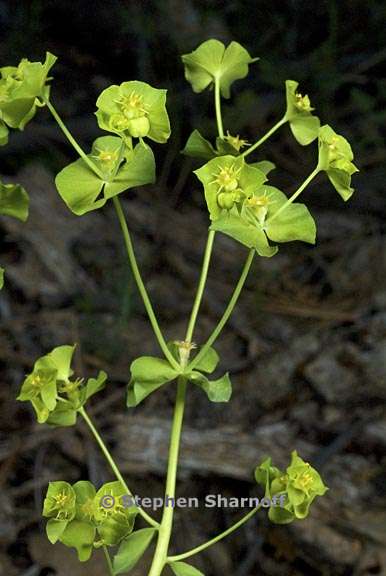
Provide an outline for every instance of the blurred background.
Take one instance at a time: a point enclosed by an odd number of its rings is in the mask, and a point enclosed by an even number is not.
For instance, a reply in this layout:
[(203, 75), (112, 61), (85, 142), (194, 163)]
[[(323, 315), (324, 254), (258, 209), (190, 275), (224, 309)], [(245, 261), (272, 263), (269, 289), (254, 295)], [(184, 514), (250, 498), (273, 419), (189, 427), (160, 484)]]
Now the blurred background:
[[(182, 339), (198, 278), (208, 222), (202, 191), (191, 171), (199, 165), (179, 154), (194, 127), (210, 139), (216, 135), (211, 91), (195, 95), (184, 78), (180, 56), (210, 37), (241, 42), (260, 61), (251, 67), (249, 77), (234, 84), (232, 98), (223, 105), (225, 128), (253, 141), (281, 117), (285, 105), (284, 80), (298, 80), (302, 93), (308, 93), (319, 117), (351, 141), (360, 173), (353, 178), (357, 194), (345, 205), (323, 175), (303, 195), (319, 226), (317, 247), (295, 243), (283, 246), (273, 259), (258, 258), (234, 316), (216, 346), (223, 359), (221, 369), (231, 372), (235, 394), (227, 406), (210, 404), (200, 390), (190, 389), (182, 446), (178, 495), (204, 497), (207, 493), (241, 497), (260, 494), (253, 481), (253, 468), (269, 453), (278, 467), (286, 466), (293, 448), (319, 468), (330, 491), (314, 505), (309, 519), (283, 527), (271, 525), (263, 512), (234, 536), (209, 549), (194, 562), (207, 576), (308, 575), (386, 575), (386, 291), (385, 192), (386, 46), (384, 40), (386, 5), (385, 1), (327, 0), (316, 2), (175, 0), (155, 1), (21, 1), (0, 3), (0, 65), (15, 65), (23, 57), (41, 61), (47, 49), (59, 57), (53, 71), (52, 100), (79, 141), (87, 148), (100, 133), (93, 114), (97, 96), (108, 85), (136, 78), (167, 89), (173, 136), (167, 146), (154, 145), (158, 171), (157, 184), (121, 195), (147, 286), (168, 339)], [(23, 132), (13, 133), (8, 146), (0, 149), (0, 175), (22, 183), (32, 195), (28, 224), (1, 217), (1, 260), (7, 271), (6, 285), (0, 296), (0, 429), (0, 574), (28, 576), (106, 574), (99, 552), (85, 565), (78, 564), (74, 551), (48, 544), (40, 514), (48, 481), (89, 479), (97, 485), (114, 478), (82, 423), (68, 430), (37, 425), (29, 406), (15, 402), (21, 382), (37, 358), (59, 344), (78, 343), (76, 372), (87, 377), (104, 368), (110, 376), (106, 390), (93, 400), (91, 412), (136, 494), (162, 496), (174, 385), (155, 393), (134, 411), (124, 408), (130, 361), (139, 355), (159, 353), (126, 261), (118, 225), (111, 206), (79, 218), (71, 214), (55, 192), (53, 176), (75, 157), (46, 110), (42, 110)], [(195, 339), (204, 342), (225, 307), (246, 255), (244, 248), (218, 234), (210, 275)], [(285, 126), (255, 157), (277, 163), (270, 182), (291, 194), (315, 166), (317, 146), (299, 147)], [(172, 550), (185, 551), (227, 528), (244, 511), (203, 508), (177, 511)], [(146, 575), (149, 557), (132, 574)]]

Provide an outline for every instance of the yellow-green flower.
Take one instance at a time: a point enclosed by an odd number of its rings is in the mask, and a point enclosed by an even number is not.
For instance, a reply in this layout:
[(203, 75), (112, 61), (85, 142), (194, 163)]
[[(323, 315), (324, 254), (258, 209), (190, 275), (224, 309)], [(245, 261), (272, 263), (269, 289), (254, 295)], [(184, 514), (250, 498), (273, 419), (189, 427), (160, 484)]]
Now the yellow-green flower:
[(117, 85), (113, 85), (104, 90), (99, 96), (96, 104), (98, 109), (96, 114), (100, 128), (107, 131), (115, 133), (125, 138), (142, 138), (147, 137), (157, 142), (162, 143), (166, 142), (170, 135), (170, 126), (166, 106), (166, 90), (153, 88), (149, 84), (138, 81), (130, 81)]

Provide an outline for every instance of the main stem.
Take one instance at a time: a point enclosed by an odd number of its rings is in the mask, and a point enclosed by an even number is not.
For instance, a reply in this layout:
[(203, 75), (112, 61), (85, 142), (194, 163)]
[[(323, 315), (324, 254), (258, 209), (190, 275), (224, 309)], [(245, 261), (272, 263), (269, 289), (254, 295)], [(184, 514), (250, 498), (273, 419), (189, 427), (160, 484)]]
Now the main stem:
[(242, 153), (241, 156), (245, 157), (251, 153), (267, 140), (272, 134), (278, 130), (281, 126), (287, 122), (287, 120), (285, 116), (276, 124), (259, 140), (249, 148)]
[(120, 201), (117, 196), (113, 197), (113, 201), (120, 224), (122, 231), (127, 252), (133, 274), (144, 304), (155, 335), (162, 351), (169, 362), (175, 369), (180, 369), (180, 366), (173, 356), (168, 348), (161, 331), (151, 303), (141, 276), (136, 259), (132, 242)]
[[(126, 490), (127, 494), (132, 495), (132, 493), (126, 483), (109, 451), (99, 433), (95, 427), (92, 421), (88, 415), (84, 407), (79, 409), (79, 412), (85, 421), (93, 435), (101, 450), (118, 480), (120, 481), (125, 490)], [(142, 508), (138, 508), (140, 515), (151, 525), (155, 527), (159, 527), (159, 524), (145, 512)]]
[(241, 274), (227, 307), (226, 308), (222, 317), (205, 344), (197, 355), (188, 366), (186, 370), (190, 371), (194, 369), (194, 368), (206, 354), (208, 350), (216, 340), (231, 315), (239, 297), (249, 272), (255, 254), (255, 250), (251, 248), (245, 263)]
[(162, 520), (159, 528), (159, 532), (157, 544), (153, 559), (152, 565), (148, 576), (160, 576), (166, 562), (168, 550), (172, 529), (174, 511), (174, 507), (172, 501), (175, 497), (176, 479), (181, 432), (184, 412), (187, 383), (185, 377), (180, 377), (178, 381), (176, 401), (174, 411), (169, 450), (169, 457), (167, 475), (165, 493), (165, 499)]

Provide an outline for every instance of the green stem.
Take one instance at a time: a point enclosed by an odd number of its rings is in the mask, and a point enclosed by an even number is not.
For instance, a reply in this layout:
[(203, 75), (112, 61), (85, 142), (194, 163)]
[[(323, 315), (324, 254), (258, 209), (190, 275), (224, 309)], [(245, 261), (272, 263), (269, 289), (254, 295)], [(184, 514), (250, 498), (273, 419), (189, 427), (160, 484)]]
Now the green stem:
[(136, 283), (145, 307), (154, 332), (160, 347), (165, 356), (169, 362), (176, 370), (180, 370), (180, 366), (173, 356), (168, 348), (159, 326), (151, 303), (141, 276), (136, 259), (132, 242), (120, 201), (117, 196), (113, 197), (113, 201), (123, 234), (126, 248), (129, 260)]
[(260, 506), (258, 506), (253, 509), (237, 522), (229, 528), (212, 539), (184, 553), (177, 555), (168, 557), (167, 559), (168, 563), (180, 561), (197, 554), (211, 546), (215, 544), (235, 531), (239, 528), (255, 515), (258, 510), (259, 510)]
[(84, 161), (95, 174), (103, 180), (105, 179), (103, 174), (86, 154), (74, 138), (70, 132), (67, 128), (56, 110), (52, 104), (48, 99), (44, 99), (45, 103), (59, 126), (73, 147)]
[(319, 167), (316, 167), (312, 173), (308, 177), (294, 193), (271, 217), (267, 219), (267, 224), (272, 222), (281, 213), (290, 205), (291, 205), (295, 200), (303, 191), (316, 176), (320, 171)]
[(222, 118), (221, 109), (221, 98), (220, 85), (220, 81), (217, 77), (215, 80), (215, 103), (216, 117), (217, 125), (219, 136), (222, 140), (224, 138), (224, 134)]
[(287, 122), (287, 120), (285, 116), (276, 124), (259, 140), (249, 148), (242, 153), (241, 156), (245, 157), (251, 153), (267, 140), (272, 134), (278, 130), (281, 126)]
[(227, 307), (224, 312), (223, 316), (203, 347), (197, 355), (187, 367), (185, 371), (190, 372), (198, 364), (218, 337), (229, 318), (236, 304), (247, 277), (255, 254), (255, 250), (251, 249), (245, 263), (241, 274)]
[(106, 561), (106, 562), (110, 576), (114, 576), (113, 566), (111, 560), (108, 550), (106, 545), (103, 545), (103, 549)]
[(215, 234), (215, 231), (209, 231), (204, 256), (200, 279), (195, 298), (186, 334), (185, 339), (187, 342), (191, 342), (203, 294), (207, 278), (209, 267), (213, 246)]
[(165, 500), (162, 519), (159, 529), (158, 539), (152, 565), (148, 576), (160, 576), (166, 562), (173, 521), (174, 507), (171, 503), (175, 496), (176, 481), (180, 441), (184, 411), (185, 403), (187, 380), (183, 377), (179, 377), (177, 388), (177, 393), (170, 439), (169, 455), (165, 494)]
[[(78, 410), (81, 415), (85, 421), (93, 435), (101, 450), (118, 480), (119, 480), (129, 496), (133, 494), (128, 487), (109, 451), (103, 440), (94, 425), (83, 406)], [(159, 524), (148, 515), (145, 511), (140, 508), (138, 508), (140, 515), (151, 525), (158, 528)]]

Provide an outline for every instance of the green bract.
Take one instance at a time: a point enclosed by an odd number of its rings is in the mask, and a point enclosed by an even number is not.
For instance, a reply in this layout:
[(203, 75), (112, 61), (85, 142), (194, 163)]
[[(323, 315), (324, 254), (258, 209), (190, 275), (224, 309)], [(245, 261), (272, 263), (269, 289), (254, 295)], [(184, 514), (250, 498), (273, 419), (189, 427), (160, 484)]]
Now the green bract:
[(210, 380), (201, 372), (212, 373), (220, 360), (214, 348), (209, 348), (205, 355), (196, 366), (195, 370), (190, 371), (183, 369), (191, 351), (195, 346), (189, 342), (179, 341), (169, 345), (176, 360), (181, 361), (181, 371), (174, 369), (167, 361), (160, 358), (147, 356), (134, 360), (131, 365), (131, 377), (128, 388), (127, 403), (128, 407), (135, 407), (150, 394), (165, 384), (174, 381), (182, 374), (190, 381), (205, 391), (209, 399), (214, 402), (226, 402), (231, 398), (232, 388), (228, 373), (216, 380)]
[(0, 114), (0, 146), (3, 146), (7, 144), (8, 143), (8, 139), (9, 131), (6, 125), (2, 120), (1, 117), (1, 111)]
[[(27, 220), (29, 211), (29, 198), (27, 193), (21, 185), (17, 184), (3, 184), (0, 179), (0, 214), (14, 217), (24, 222)], [(4, 269), (0, 267), (0, 291), (3, 287), (4, 283)], [(0, 132), (1, 130), (1, 123), (0, 125)]]
[(307, 145), (317, 138), (320, 125), (320, 122), (318, 118), (312, 114), (313, 109), (311, 106), (310, 100), (307, 95), (303, 96), (297, 92), (298, 83), (292, 80), (286, 80), (286, 92), (287, 108), (285, 116), (285, 119), (289, 122), (291, 130), (296, 140), (302, 145)]
[(131, 570), (135, 566), (150, 544), (156, 532), (155, 528), (145, 528), (131, 533), (128, 537), (126, 537), (120, 545), (118, 552), (115, 556), (113, 564), (114, 574), (115, 575), (127, 572)]
[(222, 96), (226, 98), (230, 98), (230, 87), (235, 80), (243, 78), (248, 74), (248, 66), (259, 58), (252, 58), (246, 49), (236, 42), (231, 42), (226, 49), (223, 43), (215, 39), (211, 39), (203, 43), (195, 51), (181, 56), (185, 69), (185, 77), (191, 84), (194, 92), (199, 93), (212, 84), (216, 79), (219, 83)]
[(178, 561), (174, 562), (170, 562), (169, 564), (175, 576), (204, 576), (204, 574), (196, 568), (193, 566), (184, 562)]
[[(18, 128), (22, 130), (35, 114), (37, 106), (44, 105), (44, 100), (49, 94), (49, 88), (46, 83), (49, 79), (48, 74), (57, 59), (53, 54), (47, 52), (45, 62), (32, 62), (23, 58), (17, 67), (10, 66), (1, 68), (0, 71), (1, 76), (0, 83), (0, 119), (11, 128)], [(4, 138), (4, 128), (0, 128), (0, 142), (2, 133)]]
[(144, 82), (130, 81), (117, 85), (113, 85), (103, 91), (99, 97), (96, 103), (98, 109), (96, 114), (100, 128), (117, 134), (125, 138), (140, 138), (147, 137), (157, 142), (162, 143), (166, 142), (170, 135), (170, 126), (166, 106), (166, 90), (154, 88)]
[(328, 489), (324, 484), (319, 474), (310, 464), (303, 461), (298, 455), (296, 451), (292, 451), (291, 462), (287, 468), (286, 473), (281, 472), (278, 468), (271, 466), (271, 458), (267, 458), (255, 471), (255, 476), (256, 482), (264, 487), (265, 491), (265, 496), (270, 498), (275, 503), (280, 495), (285, 496), (285, 502), (284, 506), (272, 505), (269, 510), (269, 517), (271, 521), (281, 524), (289, 523), (295, 519), (304, 519), (309, 513), (310, 506), (316, 497), (324, 495)]
[(86, 402), (90, 397), (104, 387), (107, 376), (102, 370), (96, 379), (92, 378), (85, 383), (83, 379), (70, 380), (73, 373), (71, 366), (71, 362), (75, 346), (61, 346), (54, 349), (48, 354), (35, 361), (33, 372), (28, 375), (24, 381), (17, 399), (21, 401), (30, 401), (36, 413), (38, 422), (61, 426), (69, 426), (75, 424), (77, 412)]
[[(125, 147), (121, 138), (112, 136), (99, 137), (94, 143), (91, 152), (88, 157), (101, 172), (101, 176), (97, 175), (81, 158), (66, 167), (56, 176), (55, 182), (60, 195), (71, 211), (77, 215), (82, 215), (88, 212), (102, 207), (111, 198), (131, 188), (155, 182), (155, 163), (153, 153), (149, 146), (143, 143), (137, 144), (132, 151)], [(74, 182), (78, 183), (75, 187)]]
[(240, 208), (244, 200), (253, 195), (254, 192), (260, 189), (262, 185), (266, 180), (265, 174), (260, 170), (247, 164), (242, 157), (235, 158), (234, 156), (228, 155), (211, 160), (199, 169), (194, 172), (204, 186), (205, 197), (211, 220), (216, 220), (224, 213), (226, 213), (236, 206)]
[[(241, 207), (235, 207), (228, 213), (224, 214), (210, 225), (211, 230), (219, 231), (233, 238), (249, 248), (254, 248), (260, 256), (270, 257), (277, 253), (278, 248), (269, 244), (268, 240), (281, 243), (298, 240), (310, 243), (315, 243), (316, 228), (313, 218), (304, 204), (292, 203), (283, 208), (287, 201), (287, 197), (279, 190), (270, 186), (264, 185), (244, 200)], [(280, 209), (280, 215), (274, 216)]]
[(95, 512), (94, 517), (97, 523), (97, 529), (100, 539), (99, 543), (110, 546), (114, 546), (118, 544), (132, 532), (135, 520), (138, 510), (134, 505), (125, 505), (125, 497), (127, 497), (127, 492), (120, 482), (117, 481), (108, 483), (98, 490), (94, 499)]
[(329, 179), (336, 190), (345, 201), (349, 199), (355, 190), (351, 187), (351, 176), (359, 169), (351, 162), (354, 159), (351, 147), (347, 140), (342, 136), (337, 134), (329, 125), (325, 125), (320, 128), (319, 135), (319, 158), (318, 167), (322, 170), (326, 171)]
[(224, 138), (216, 138), (216, 148), (213, 147), (211, 143), (202, 136), (198, 130), (194, 130), (188, 139), (184, 149), (180, 152), (187, 156), (209, 160), (218, 156), (222, 156), (230, 154), (236, 156), (240, 154), (243, 147), (247, 146), (247, 141), (240, 138), (239, 135), (233, 136), (228, 132)]
[(0, 214), (14, 217), (24, 222), (28, 219), (29, 201), (28, 194), (22, 186), (18, 184), (3, 184), (0, 180)]

